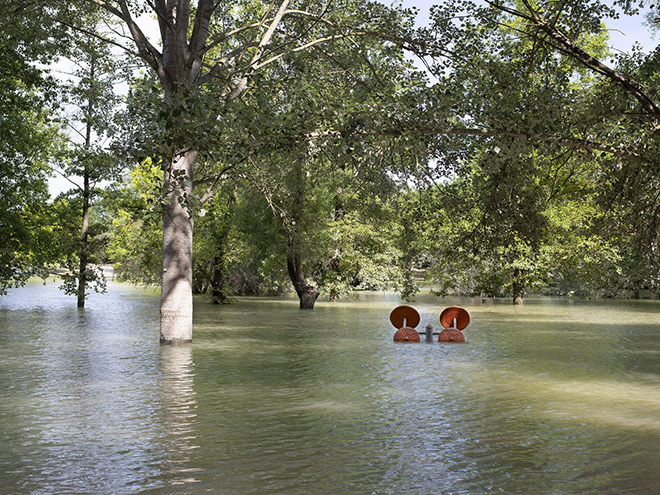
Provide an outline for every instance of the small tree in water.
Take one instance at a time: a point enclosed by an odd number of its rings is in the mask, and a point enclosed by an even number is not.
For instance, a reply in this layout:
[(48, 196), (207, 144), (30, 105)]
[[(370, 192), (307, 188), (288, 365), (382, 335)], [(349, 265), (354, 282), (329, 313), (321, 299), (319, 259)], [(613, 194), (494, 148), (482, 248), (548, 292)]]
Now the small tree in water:
[(97, 15), (89, 15), (90, 33), (76, 34), (69, 57), (75, 68), (65, 88), (65, 109), (73, 111), (66, 117), (70, 137), (69, 159), (65, 169), (58, 171), (76, 187), (60, 199), (59, 209), (61, 213), (73, 207), (78, 212), (60, 216), (62, 230), (78, 238), (66, 254), (66, 272), (61, 288), (68, 294), (77, 295), (77, 307), (84, 307), (88, 288), (104, 293), (106, 286), (104, 276), (98, 264), (101, 260), (98, 255), (98, 239), (93, 239), (94, 230), (98, 230), (99, 224), (92, 228), (90, 221), (91, 208), (97, 195), (99, 183), (111, 179), (116, 173), (115, 159), (102, 147), (112, 128), (113, 111), (119, 103), (119, 98), (115, 93), (114, 87), (122, 78), (122, 60), (111, 54), (108, 45), (98, 39), (101, 20)]

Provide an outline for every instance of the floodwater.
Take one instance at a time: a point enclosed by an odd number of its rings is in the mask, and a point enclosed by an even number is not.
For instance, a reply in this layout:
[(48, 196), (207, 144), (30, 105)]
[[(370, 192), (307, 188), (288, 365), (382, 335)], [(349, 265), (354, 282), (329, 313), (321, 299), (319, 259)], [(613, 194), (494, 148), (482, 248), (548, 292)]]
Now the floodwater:
[(293, 299), (244, 298), (229, 306), (216, 306), (197, 300), (193, 345), (159, 346), (157, 293), (110, 282), (108, 295), (93, 295), (82, 312), (50, 282), (45, 286), (37, 282), (0, 298), (0, 489), (3, 494), (359, 494), (660, 494), (660, 301), (587, 301), (531, 298), (524, 307), (513, 307), (508, 301), (444, 300), (422, 295), (415, 304), (422, 316), (421, 329), (429, 323), (437, 327), (441, 309), (454, 303), (467, 307), (472, 317), (465, 344), (395, 344), (388, 314), (400, 302), (393, 294), (369, 293), (339, 304), (319, 302), (315, 311), (300, 311)]

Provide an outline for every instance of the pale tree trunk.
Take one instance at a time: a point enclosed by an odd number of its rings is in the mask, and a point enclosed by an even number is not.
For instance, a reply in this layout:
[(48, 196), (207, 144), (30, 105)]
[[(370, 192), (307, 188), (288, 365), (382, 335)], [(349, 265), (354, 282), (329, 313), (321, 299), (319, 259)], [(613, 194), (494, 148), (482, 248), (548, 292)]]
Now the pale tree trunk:
[[(225, 15), (220, 5), (212, 0), (199, 0), (195, 2), (179, 0), (147, 2), (159, 22), (162, 51), (152, 44), (134, 19), (130, 2), (123, 0), (112, 2), (100, 2), (88, 0), (124, 22), (137, 48), (137, 53), (152, 69), (159, 78), (166, 100), (172, 101), (179, 89), (186, 86), (202, 86), (224, 73), (226, 89), (222, 97), (233, 101), (246, 91), (251, 77), (260, 67), (259, 63), (270, 48), (269, 43), (287, 11), (290, 0), (279, 0), (279, 8), (273, 3), (272, 18), (268, 21), (254, 26), (257, 32), (242, 49), (238, 49), (229, 41), (229, 53), (205, 67), (203, 62), (210, 49), (220, 50), (220, 44), (208, 39), (212, 17)], [(165, 186), (171, 188), (167, 198), (171, 203), (165, 206), (163, 212), (163, 283), (161, 301), (160, 340), (165, 343), (189, 342), (192, 338), (192, 243), (193, 223), (192, 214), (186, 206), (178, 203), (178, 198), (192, 199), (193, 167), (197, 152), (187, 151), (172, 159), (172, 169), (166, 172)], [(249, 64), (236, 73), (234, 63), (241, 60), (257, 40), (258, 42)], [(177, 171), (184, 171), (186, 179), (185, 185), (177, 184)]]
[(193, 215), (186, 201), (192, 198), (192, 187), (193, 167), (196, 157), (196, 151), (186, 151), (174, 159), (171, 170), (166, 173), (165, 184), (167, 195), (163, 213), (163, 242), (162, 265), (163, 269), (160, 320), (160, 342), (173, 344), (191, 342), (192, 337), (193, 300), (192, 293), (192, 261)]

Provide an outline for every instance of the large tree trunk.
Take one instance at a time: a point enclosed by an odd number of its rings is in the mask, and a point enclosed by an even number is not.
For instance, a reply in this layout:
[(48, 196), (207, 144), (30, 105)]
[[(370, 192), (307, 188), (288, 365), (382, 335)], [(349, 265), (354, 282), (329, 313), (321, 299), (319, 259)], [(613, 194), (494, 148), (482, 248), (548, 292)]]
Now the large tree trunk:
[[(255, 34), (243, 48), (230, 46), (227, 55), (205, 67), (204, 58), (212, 47), (220, 47), (215, 41), (207, 42), (213, 14), (222, 17), (224, 10), (213, 0), (148, 2), (159, 23), (162, 51), (150, 42), (133, 18), (133, 10), (127, 0), (117, 0), (117, 2), (92, 2), (124, 22), (137, 48), (137, 53), (153, 70), (159, 79), (164, 92), (165, 100), (171, 102), (177, 91), (183, 88), (204, 85), (226, 70), (226, 80), (218, 85), (226, 84), (225, 98), (232, 100), (239, 98), (247, 89), (250, 78), (258, 68), (260, 59), (272, 49), (270, 42), (288, 9), (290, 0), (280, 0), (279, 6), (267, 23), (255, 26), (260, 34)], [(180, 157), (173, 159), (172, 169), (166, 172), (165, 185), (173, 186), (168, 198), (171, 203), (165, 206), (163, 212), (163, 271), (160, 334), (161, 342), (174, 343), (191, 341), (192, 337), (192, 241), (193, 225), (192, 212), (178, 201), (192, 198), (193, 165), (197, 154), (189, 150)], [(256, 42), (255, 47), (246, 67), (237, 72), (235, 65)], [(177, 185), (177, 171), (185, 172), (186, 186)]]
[(524, 272), (522, 269), (516, 268), (513, 274), (513, 305), (522, 305), (524, 301), (525, 290), (524, 277)]
[(300, 309), (313, 309), (316, 301), (320, 294), (319, 289), (307, 283), (302, 268), (302, 261), (299, 255), (290, 255), (287, 260), (288, 273), (300, 301)]
[(192, 198), (192, 187), (193, 167), (196, 157), (196, 152), (188, 150), (173, 160), (171, 171), (166, 172), (165, 183), (167, 199), (163, 212), (163, 257), (162, 262), (163, 272), (160, 317), (160, 343), (178, 344), (192, 341), (193, 298), (192, 297), (192, 260), (193, 216), (186, 201)]

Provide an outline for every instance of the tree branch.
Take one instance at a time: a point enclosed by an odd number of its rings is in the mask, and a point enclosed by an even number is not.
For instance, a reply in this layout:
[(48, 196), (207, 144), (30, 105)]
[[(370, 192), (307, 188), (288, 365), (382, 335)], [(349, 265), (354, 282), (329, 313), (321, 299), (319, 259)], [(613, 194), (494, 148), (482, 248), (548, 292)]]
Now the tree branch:
[(660, 110), (652, 98), (645, 93), (638, 82), (625, 76), (614, 70), (586, 52), (578, 46), (554, 26), (546, 22), (527, 0), (521, 0), (530, 15), (506, 7), (497, 1), (485, 0), (488, 4), (497, 9), (526, 20), (539, 28), (544, 32), (555, 42), (565, 49), (566, 53), (587, 67), (605, 76), (622, 87), (639, 101), (644, 111), (656, 119), (660, 119)]
[(206, 52), (203, 47), (205, 46), (207, 40), (210, 21), (212, 15), (215, 7), (212, 0), (199, 0), (190, 42), (190, 57), (187, 63), (189, 78), (192, 81), (196, 80), (201, 70), (203, 57)]
[(291, 0), (283, 0), (277, 12), (264, 35), (260, 41), (253, 57), (248, 67), (252, 67), (252, 69), (245, 73), (235, 88), (229, 95), (228, 100), (234, 100), (240, 96), (247, 88), (248, 78), (256, 69), (254, 65), (262, 56), (266, 46), (268, 45), (276, 29), (283, 17)]
[(142, 59), (160, 75), (162, 71), (162, 65), (161, 63), (162, 57), (160, 53), (148, 40), (142, 31), (133, 19), (127, 4), (125, 0), (118, 0), (119, 10), (104, 0), (84, 0), (90, 3), (95, 4), (107, 12), (124, 22), (128, 28), (138, 51), (138, 56)]
[(206, 191), (200, 200), (203, 204), (208, 201), (213, 197), (213, 192), (218, 182), (224, 178), (229, 171), (236, 167), (247, 159), (247, 157), (239, 162), (225, 167), (224, 169), (217, 174), (212, 176), (197, 180), (192, 183), (196, 186), (203, 184), (208, 184)]
[[(365, 32), (356, 32), (352, 33), (349, 33), (333, 35), (313, 40), (305, 44), (291, 50), (289, 53), (293, 53), (300, 52), (319, 44), (338, 39), (348, 38), (352, 36), (364, 35), (368, 33)], [(286, 54), (281, 53), (266, 60), (258, 64), (252, 66), (255, 71), (278, 60)]]

